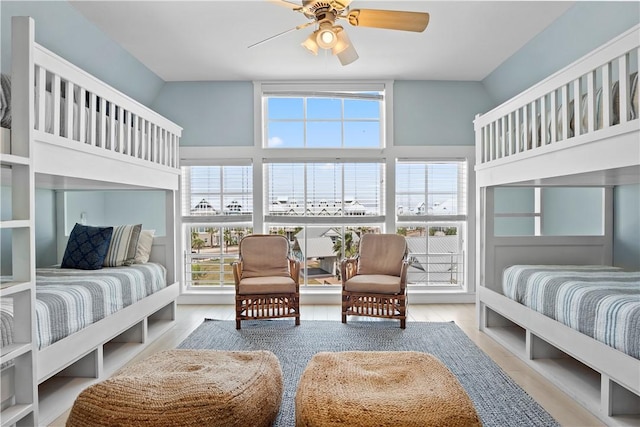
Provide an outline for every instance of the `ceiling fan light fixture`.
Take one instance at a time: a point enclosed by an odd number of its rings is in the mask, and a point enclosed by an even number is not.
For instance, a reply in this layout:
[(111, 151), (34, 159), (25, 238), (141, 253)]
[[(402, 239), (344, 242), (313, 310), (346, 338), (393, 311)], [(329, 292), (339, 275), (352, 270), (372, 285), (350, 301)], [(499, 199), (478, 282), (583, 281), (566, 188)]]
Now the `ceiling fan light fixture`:
[(344, 50), (336, 54), (341, 64), (344, 66), (348, 65), (357, 60), (359, 57), (356, 50), (352, 45), (348, 45)]
[(352, 44), (347, 34), (341, 26), (336, 26), (333, 28), (337, 41), (332, 50), (332, 54), (335, 55), (339, 54), (349, 47)]
[(318, 55), (318, 49), (319, 47), (316, 41), (316, 32), (313, 32), (301, 45), (307, 49), (308, 51), (314, 55)]
[(321, 48), (326, 49), (331, 49), (335, 46), (338, 41), (337, 36), (334, 31), (334, 27), (330, 23), (326, 23), (329, 25), (321, 24), (320, 29), (316, 31), (316, 42)]

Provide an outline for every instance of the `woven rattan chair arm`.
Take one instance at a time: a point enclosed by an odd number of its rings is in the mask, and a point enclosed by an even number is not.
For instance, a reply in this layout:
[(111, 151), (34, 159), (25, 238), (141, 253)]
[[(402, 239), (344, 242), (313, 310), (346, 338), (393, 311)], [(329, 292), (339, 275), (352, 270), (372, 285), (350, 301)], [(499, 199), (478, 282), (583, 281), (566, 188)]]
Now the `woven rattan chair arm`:
[(288, 258), (290, 275), (295, 282), (296, 283), (296, 287), (298, 290), (299, 286), (300, 264), (300, 261), (296, 259), (290, 258)]
[(232, 269), (234, 277), (236, 291), (238, 291), (239, 283), (240, 283), (240, 279), (242, 276), (242, 261), (237, 261), (232, 263)]
[(359, 259), (357, 256), (352, 258), (347, 258), (342, 260), (340, 269), (341, 273), (341, 277), (343, 288), (347, 280), (348, 280), (356, 274)]
[(406, 258), (402, 263), (401, 271), (400, 275), (401, 281), (400, 279), (401, 294), (404, 294), (406, 289), (406, 282), (408, 269), (410, 264), (408, 260)]

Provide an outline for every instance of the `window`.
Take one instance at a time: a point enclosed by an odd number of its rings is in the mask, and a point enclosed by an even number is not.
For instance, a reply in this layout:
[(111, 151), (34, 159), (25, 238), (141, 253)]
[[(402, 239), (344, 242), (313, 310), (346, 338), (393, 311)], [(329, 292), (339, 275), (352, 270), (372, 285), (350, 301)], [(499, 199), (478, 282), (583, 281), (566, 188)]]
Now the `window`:
[(342, 259), (356, 254), (363, 233), (397, 233), (406, 236), (410, 251), (409, 290), (471, 291), (474, 283), (468, 279), (467, 254), (469, 227), (467, 212), (468, 159), (473, 159), (475, 148), (471, 146), (396, 146), (392, 139), (393, 84), (389, 82), (276, 83), (256, 82), (254, 86), (256, 140), (253, 146), (213, 147), (182, 147), (183, 164), (191, 164), (183, 169), (183, 190), (182, 213), (185, 281), (190, 289), (234, 288), (230, 265), (238, 256), (238, 243), (242, 237), (255, 232), (285, 235), (290, 242), (292, 255), (301, 261), (301, 286), (339, 290), (341, 282), (339, 267)]
[(268, 197), (267, 220), (282, 221), (272, 217), (307, 217), (323, 218), (375, 216), (380, 217), (383, 213), (383, 162), (344, 163), (334, 162), (300, 162), (266, 164), (265, 193)]
[(317, 87), (315, 91), (288, 89), (264, 85), (262, 94), (264, 133), (264, 147), (269, 148), (378, 148), (384, 146), (383, 122), (384, 88), (380, 85), (373, 85), (369, 88), (360, 90), (339, 90), (340, 88)]
[(234, 285), (231, 263), (238, 258), (238, 243), (243, 236), (252, 233), (253, 197), (252, 166), (248, 164), (201, 166), (182, 166), (182, 212), (184, 248), (185, 283), (188, 288), (200, 288), (210, 286)]
[(302, 274), (301, 283), (309, 285), (340, 285), (339, 264), (344, 255), (354, 255), (361, 234), (365, 232), (380, 231), (384, 222), (383, 196), (384, 192), (384, 162), (337, 162), (323, 162), (304, 161), (283, 163), (273, 162), (265, 164), (265, 186), (264, 193), (267, 199), (265, 211), (265, 221), (269, 227), (269, 232), (283, 234), (289, 238), (295, 255), (301, 262)]
[(250, 165), (227, 165), (223, 166), (190, 166), (182, 167), (182, 216), (196, 218), (204, 216), (243, 216), (249, 221), (253, 211), (252, 169)]
[(467, 163), (463, 160), (437, 161), (398, 160), (396, 167), (396, 193), (397, 233), (406, 237), (411, 265), (408, 272), (407, 282), (411, 285), (422, 284), (430, 287), (457, 288), (465, 288), (465, 245), (467, 222), (466, 202), (467, 198)]

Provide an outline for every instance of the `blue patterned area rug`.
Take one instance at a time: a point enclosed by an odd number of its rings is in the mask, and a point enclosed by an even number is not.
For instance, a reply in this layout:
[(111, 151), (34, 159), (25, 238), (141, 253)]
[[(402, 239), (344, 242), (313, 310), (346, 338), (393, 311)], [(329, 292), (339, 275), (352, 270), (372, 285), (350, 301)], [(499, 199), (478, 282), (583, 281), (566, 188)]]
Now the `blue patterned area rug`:
[(178, 348), (190, 349), (241, 350), (270, 350), (277, 356), (282, 367), (284, 378), (284, 392), (280, 411), (274, 426), (281, 427), (295, 425), (295, 411), (294, 400), (298, 381), (309, 360), (319, 351), (419, 351), (429, 353), (440, 359), (456, 376), (472, 400), (484, 425), (500, 427), (511, 426), (558, 426), (557, 422), (480, 349), (475, 345), (454, 322), (408, 322), (405, 330), (400, 329), (397, 321), (356, 321), (345, 324), (335, 321), (304, 321), (297, 328), (291, 320), (243, 321), (241, 330), (235, 330), (235, 321), (207, 320), (180, 344)]

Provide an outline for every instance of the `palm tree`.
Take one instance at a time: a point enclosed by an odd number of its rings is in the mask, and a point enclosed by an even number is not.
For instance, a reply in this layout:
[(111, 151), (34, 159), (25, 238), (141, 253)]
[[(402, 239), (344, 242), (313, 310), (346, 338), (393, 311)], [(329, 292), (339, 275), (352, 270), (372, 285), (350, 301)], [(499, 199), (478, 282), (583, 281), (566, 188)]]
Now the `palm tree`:
[(210, 247), (212, 247), (213, 249), (214, 244), (213, 235), (216, 231), (216, 229), (212, 227), (207, 227), (205, 230), (205, 232), (209, 233), (209, 237)]
[(343, 239), (340, 237), (337, 238), (334, 243), (332, 248), (339, 258), (342, 256), (343, 248), (344, 250), (344, 257), (348, 258), (353, 256), (357, 251), (357, 246), (353, 244), (353, 235), (351, 231), (344, 233), (344, 249), (343, 246)]
[(225, 229), (223, 233), (223, 238), (225, 245), (226, 249), (227, 248), (231, 245), (232, 241), (231, 229)]
[(200, 250), (203, 246), (204, 247), (205, 242), (201, 239), (198, 237), (197, 236), (194, 240), (193, 238), (191, 243), (192, 249), (196, 249), (200, 254)]

